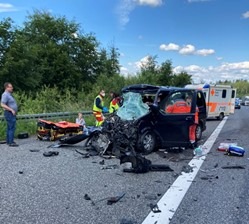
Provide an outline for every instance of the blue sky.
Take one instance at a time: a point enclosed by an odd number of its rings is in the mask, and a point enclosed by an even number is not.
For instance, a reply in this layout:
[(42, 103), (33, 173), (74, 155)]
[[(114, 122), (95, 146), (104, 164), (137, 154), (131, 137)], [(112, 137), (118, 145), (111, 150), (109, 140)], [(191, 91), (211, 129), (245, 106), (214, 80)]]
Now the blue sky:
[(146, 63), (147, 55), (157, 56), (158, 65), (167, 60), (171, 60), (175, 72), (185, 71), (192, 76), (194, 83), (205, 82), (214, 82), (218, 80), (226, 80), (244, 79), (249, 80), (249, 0), (69, 0), (8, 0), (4, 1), (0, 0), (0, 20), (6, 17), (10, 17), (18, 24), (22, 24), (28, 14), (33, 12), (34, 9), (50, 11), (54, 16), (65, 16), (69, 20), (74, 20), (81, 25), (82, 32), (87, 33), (94, 33), (102, 47), (106, 48), (113, 45), (119, 49), (120, 55), (121, 72), (125, 75), (137, 73), (142, 63)]

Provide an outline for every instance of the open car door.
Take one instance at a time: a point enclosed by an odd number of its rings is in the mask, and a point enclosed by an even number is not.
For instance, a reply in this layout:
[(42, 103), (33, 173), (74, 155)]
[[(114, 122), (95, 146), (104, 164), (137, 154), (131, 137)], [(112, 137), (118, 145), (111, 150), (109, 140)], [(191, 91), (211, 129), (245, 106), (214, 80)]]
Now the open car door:
[[(163, 93), (164, 92), (158, 94), (162, 96), (167, 95), (165, 98), (160, 100), (159, 111), (157, 121), (155, 124), (155, 129), (160, 137), (162, 142), (162, 146), (167, 147), (176, 146), (183, 147), (189, 145), (190, 141), (189, 140), (189, 127), (194, 123), (195, 115), (196, 99), (196, 94), (191, 90), (177, 90), (172, 92), (168, 95)], [(188, 105), (188, 109), (186, 108), (187, 104), (185, 100), (187, 96), (192, 96), (192, 104)], [(174, 107), (176, 108), (170, 111), (170, 107)]]

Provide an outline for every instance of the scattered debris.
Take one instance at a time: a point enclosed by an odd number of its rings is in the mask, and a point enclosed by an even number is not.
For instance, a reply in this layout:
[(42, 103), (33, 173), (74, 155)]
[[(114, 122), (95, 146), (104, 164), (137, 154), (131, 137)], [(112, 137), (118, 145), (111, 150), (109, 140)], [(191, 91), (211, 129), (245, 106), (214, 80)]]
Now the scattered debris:
[(99, 162), (100, 165), (104, 165), (105, 164), (105, 160), (103, 160)]
[(84, 197), (85, 200), (91, 200), (91, 199), (88, 194), (85, 194)]
[(244, 156), (245, 151), (244, 148), (243, 148), (239, 146), (230, 145), (227, 151), (226, 155), (233, 156), (240, 156), (240, 157)]
[(23, 171), (19, 171), (19, 174), (23, 174), (24, 172)]
[(220, 151), (226, 152), (225, 156), (226, 155), (233, 156), (244, 156), (245, 150), (245, 149), (237, 145), (237, 143), (220, 143), (220, 144), (217, 150)]
[(191, 165), (186, 165), (185, 167), (185, 164), (182, 168), (182, 172), (188, 173), (193, 172), (193, 167), (189, 166)]
[(96, 156), (98, 153), (95, 151), (89, 151), (86, 153), (79, 150), (75, 149), (75, 153), (76, 152), (82, 155), (84, 159), (85, 158), (89, 158), (91, 156)]
[(217, 149), (219, 151), (227, 151), (231, 145), (237, 146), (236, 145), (238, 144), (235, 142), (233, 143), (220, 143), (220, 144)]
[(245, 169), (245, 166), (237, 165), (233, 166), (223, 166), (220, 168), (225, 169)]
[(49, 152), (45, 152), (44, 151), (43, 156), (48, 157), (55, 156), (59, 155), (59, 152), (57, 151), (47, 151)]
[(1, 142), (0, 140), (0, 144), (4, 144), (8, 143), (4, 140), (2, 140)]
[(132, 164), (132, 167), (127, 169), (122, 170), (125, 172), (141, 173), (145, 173), (151, 171), (173, 171), (168, 165), (152, 164), (151, 161), (142, 156), (138, 154), (139, 155), (124, 155), (120, 156), (120, 164), (124, 163), (129, 162)]
[(18, 139), (24, 139), (29, 137), (29, 134), (26, 132), (22, 132), (24, 133), (19, 133), (17, 136)]
[(119, 166), (115, 164), (113, 165), (109, 165), (101, 167), (102, 170), (107, 169), (117, 169)]
[(205, 180), (218, 179), (219, 177), (218, 176), (210, 175), (205, 175), (207, 176), (200, 177), (200, 179)]
[(41, 150), (37, 149), (31, 149), (28, 151), (33, 152), (39, 152)]
[(120, 194), (114, 197), (110, 197), (107, 199), (107, 203), (108, 205), (112, 205), (112, 204), (117, 202), (125, 196), (125, 193), (120, 193)]
[(160, 213), (161, 211), (159, 208), (157, 204), (152, 204), (151, 202), (150, 207), (152, 212), (156, 213)]
[(202, 156), (203, 154), (202, 146), (201, 145), (199, 146), (193, 150), (195, 151), (193, 152), (195, 156)]

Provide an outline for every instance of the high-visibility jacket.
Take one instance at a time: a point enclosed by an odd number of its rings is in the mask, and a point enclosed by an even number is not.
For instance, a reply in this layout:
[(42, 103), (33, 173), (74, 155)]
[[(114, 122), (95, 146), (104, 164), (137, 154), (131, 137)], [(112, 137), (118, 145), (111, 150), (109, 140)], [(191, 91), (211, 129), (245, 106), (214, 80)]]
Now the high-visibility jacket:
[(96, 102), (97, 98), (99, 98), (101, 102), (101, 106), (104, 107), (104, 105), (103, 96), (102, 98), (99, 94), (95, 99), (94, 101), (93, 110), (95, 112), (102, 112), (102, 109), (98, 107), (97, 108)]
[(109, 113), (112, 113), (118, 110), (119, 108), (119, 103), (118, 105), (119, 100), (116, 98), (112, 99), (112, 101), (110, 103), (109, 109)]

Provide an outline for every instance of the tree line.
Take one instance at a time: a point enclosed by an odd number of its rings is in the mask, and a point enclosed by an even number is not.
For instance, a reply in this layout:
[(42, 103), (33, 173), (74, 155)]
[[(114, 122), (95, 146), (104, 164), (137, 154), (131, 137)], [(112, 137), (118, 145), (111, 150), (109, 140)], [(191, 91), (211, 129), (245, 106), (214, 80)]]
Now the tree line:
[[(91, 108), (93, 99), (101, 88), (105, 88), (106, 92), (112, 90), (118, 92), (126, 85), (144, 83), (155, 85), (172, 86), (182, 87), (192, 82), (191, 76), (185, 72), (175, 74), (173, 70), (172, 62), (167, 59), (159, 65), (157, 61), (157, 56), (148, 56), (147, 61), (136, 74), (130, 74), (126, 76), (120, 75), (119, 49), (113, 45), (104, 48), (93, 33), (85, 33), (82, 29), (80, 24), (75, 21), (70, 21), (64, 16), (55, 16), (48, 12), (36, 10), (31, 14), (27, 15), (25, 20), (21, 26), (17, 26), (11, 18), (6, 18), (0, 21), (0, 83), (3, 87), (3, 83), (7, 81), (13, 84), (24, 113), (34, 104), (33, 112), (49, 112), (58, 111), (69, 106), (58, 108), (63, 103), (63, 99), (67, 99), (77, 104), (76, 108)], [(248, 89), (247, 82), (241, 81), (243, 84), (236, 82), (240, 89), (247, 93)], [(70, 108), (75, 106), (71, 105)]]

